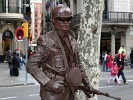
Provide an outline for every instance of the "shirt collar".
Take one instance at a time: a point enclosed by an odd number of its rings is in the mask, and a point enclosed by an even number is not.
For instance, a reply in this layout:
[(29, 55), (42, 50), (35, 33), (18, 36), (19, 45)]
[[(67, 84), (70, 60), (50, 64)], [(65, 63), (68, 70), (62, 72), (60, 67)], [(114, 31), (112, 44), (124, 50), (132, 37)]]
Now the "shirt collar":
[(55, 29), (59, 37), (62, 38), (68, 35), (68, 32), (62, 32), (61, 30)]

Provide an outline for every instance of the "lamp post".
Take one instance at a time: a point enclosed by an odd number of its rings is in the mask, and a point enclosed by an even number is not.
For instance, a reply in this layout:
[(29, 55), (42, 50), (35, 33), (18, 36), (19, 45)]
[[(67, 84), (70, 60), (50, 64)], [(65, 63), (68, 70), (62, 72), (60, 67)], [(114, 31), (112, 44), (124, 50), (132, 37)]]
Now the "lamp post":
[[(25, 62), (27, 65), (28, 57), (28, 22), (25, 21), (22, 25), (22, 28), (24, 32), (25, 42)], [(27, 74), (27, 70), (25, 73), (25, 84), (27, 84), (28, 77)]]

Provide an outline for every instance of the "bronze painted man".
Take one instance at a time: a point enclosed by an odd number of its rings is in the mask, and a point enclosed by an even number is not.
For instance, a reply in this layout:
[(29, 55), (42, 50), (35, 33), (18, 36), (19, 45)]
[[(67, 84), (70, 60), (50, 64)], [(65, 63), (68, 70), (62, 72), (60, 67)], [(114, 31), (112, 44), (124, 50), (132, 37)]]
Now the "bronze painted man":
[(76, 91), (75, 86), (77, 86), (82, 83), (84, 83), (82, 84), (90, 89), (91, 87), (84, 71), (83, 70), (83, 66), (82, 68), (80, 61), (79, 63), (79, 58), (77, 50), (75, 35), (70, 29), (70, 25), (72, 18), (72, 14), (70, 10), (70, 8), (65, 5), (61, 4), (59, 4), (54, 8), (52, 12), (52, 16), (53, 30), (41, 36), (40, 37), (37, 42), (37, 46), (29, 59), (26, 67), (28, 72), (37, 80), (40, 85), (40, 92), (41, 100), (74, 100)]

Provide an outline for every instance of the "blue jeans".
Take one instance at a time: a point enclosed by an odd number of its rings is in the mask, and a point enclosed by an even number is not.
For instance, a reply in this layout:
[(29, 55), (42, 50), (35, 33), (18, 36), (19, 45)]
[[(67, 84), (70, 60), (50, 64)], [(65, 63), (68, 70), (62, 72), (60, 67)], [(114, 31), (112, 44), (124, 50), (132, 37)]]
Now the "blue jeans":
[(106, 63), (106, 61), (103, 61), (102, 64), (102, 71), (105, 71)]

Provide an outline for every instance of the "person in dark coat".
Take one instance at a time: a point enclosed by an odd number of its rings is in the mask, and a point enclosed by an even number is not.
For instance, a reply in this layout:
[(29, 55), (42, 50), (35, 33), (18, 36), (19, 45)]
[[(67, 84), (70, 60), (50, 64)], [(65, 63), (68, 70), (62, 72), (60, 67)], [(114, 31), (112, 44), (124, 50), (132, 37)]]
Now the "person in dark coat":
[(12, 59), (12, 53), (9, 47), (8, 49), (7, 47), (6, 52), (6, 58), (8, 65), (8, 66), (10, 70), (10, 76), (13, 76), (13, 72)]
[[(123, 80), (124, 85), (125, 84), (128, 84), (128, 82), (127, 82), (123, 71), (124, 69), (124, 62), (126, 58), (125, 53), (126, 52), (122, 51), (121, 58), (121, 61), (119, 58), (121, 57), (119, 56), (118, 57), (119, 60), (118, 60), (117, 64), (118, 62), (118, 67), (122, 66), (120, 70), (119, 71), (117, 77), (118, 75), (118, 78), (121, 76)], [(115, 82), (118, 82), (116, 80), (115, 78)]]
[(133, 49), (130, 54), (131, 66), (132, 70), (133, 68)]
[(13, 76), (19, 76), (19, 72), (18, 68), (20, 68), (20, 64), (21, 60), (16, 52), (13, 52), (13, 58), (12, 62), (13, 68)]

